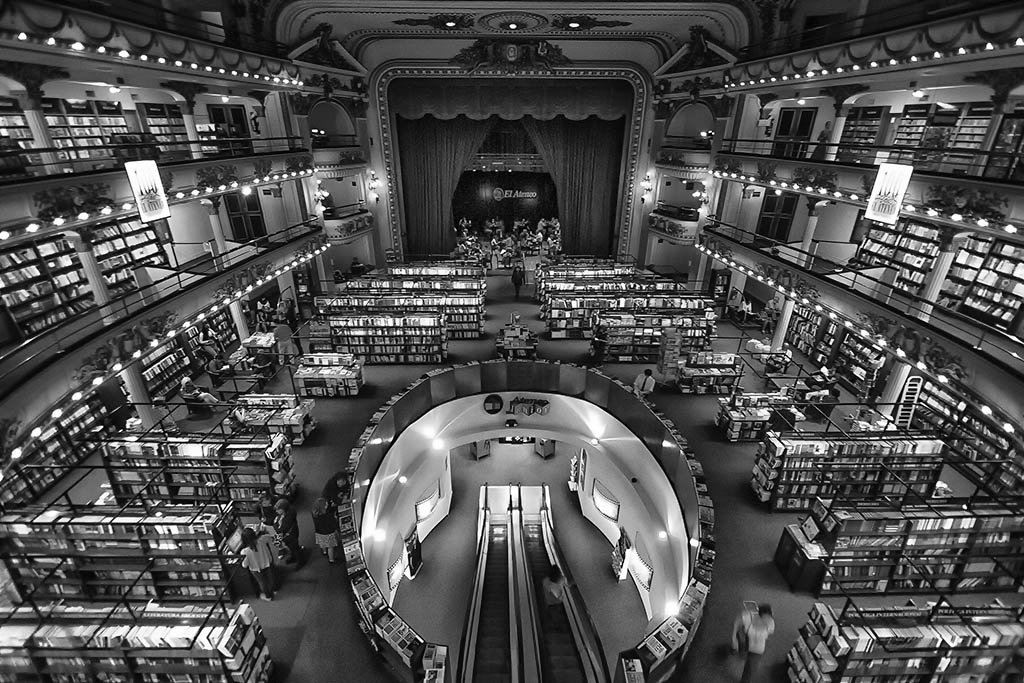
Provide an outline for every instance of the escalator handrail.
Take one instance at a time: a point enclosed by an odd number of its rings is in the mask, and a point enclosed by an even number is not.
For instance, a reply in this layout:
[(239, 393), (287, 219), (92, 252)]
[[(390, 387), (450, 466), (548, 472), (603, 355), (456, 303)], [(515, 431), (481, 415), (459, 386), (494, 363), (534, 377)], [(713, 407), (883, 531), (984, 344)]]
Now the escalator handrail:
[(575, 626), (574, 630), (579, 639), (581, 648), (588, 681), (597, 681), (601, 683), (609, 683), (611, 679), (607, 666), (607, 659), (597, 630), (585, 605), (582, 595), (572, 576), (568, 565), (554, 536), (549, 508), (541, 511), (541, 525), (544, 542), (549, 556), (559, 568), (566, 581), (565, 599), (563, 603), (571, 623)]
[[(542, 679), (540, 660), (540, 647), (537, 630), (539, 619), (533, 587), (533, 581), (526, 555), (521, 507), (510, 516), (510, 538), (514, 539), (509, 545), (513, 573), (510, 577), (510, 598), (516, 617), (516, 624), (518, 631), (518, 659), (520, 675), (517, 680), (523, 683), (539, 683)], [(519, 519), (513, 528), (512, 524), (515, 518)]]
[(472, 683), (473, 670), (475, 662), (476, 641), (482, 604), (482, 596), (488, 552), (489, 532), (491, 513), (489, 507), (482, 507), (478, 529), (477, 563), (472, 593), (467, 609), (460, 647), (459, 670), (463, 683)]

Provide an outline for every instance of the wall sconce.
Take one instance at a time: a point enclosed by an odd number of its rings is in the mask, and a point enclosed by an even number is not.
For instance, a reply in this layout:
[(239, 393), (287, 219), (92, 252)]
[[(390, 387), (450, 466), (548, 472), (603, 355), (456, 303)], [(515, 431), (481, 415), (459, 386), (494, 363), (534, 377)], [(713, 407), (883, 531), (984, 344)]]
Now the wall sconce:
[(379, 196), (376, 190), (378, 186), (378, 179), (375, 172), (371, 170), (370, 174), (370, 178), (367, 182), (367, 188), (370, 197), (375, 203), (379, 203)]
[(654, 186), (649, 172), (640, 183), (640, 187), (644, 190), (641, 196), (641, 201), (645, 202), (649, 200)]

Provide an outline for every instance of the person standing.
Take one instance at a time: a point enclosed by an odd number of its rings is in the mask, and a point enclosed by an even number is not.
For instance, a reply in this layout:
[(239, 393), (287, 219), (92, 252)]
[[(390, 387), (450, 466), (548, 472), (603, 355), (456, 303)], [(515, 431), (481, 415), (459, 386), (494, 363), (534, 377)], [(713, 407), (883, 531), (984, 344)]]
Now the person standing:
[(525, 279), (525, 271), (523, 267), (517, 263), (515, 266), (511, 275), (511, 279), (515, 292), (515, 298), (518, 302), (520, 295), (520, 291)]
[(321, 497), (315, 501), (312, 510), (312, 519), (314, 527), (316, 544), (327, 557), (330, 564), (334, 564), (336, 548), (338, 544), (339, 524), (335, 508), (329, 504), (327, 500)]
[(633, 383), (634, 393), (637, 397), (646, 399), (654, 390), (656, 383), (651, 369), (645, 369), (642, 373), (638, 374)]
[(294, 563), (297, 570), (302, 568), (305, 563), (303, 549), (299, 543), (299, 529), (295, 511), (287, 499), (281, 498), (274, 504), (277, 515), (275, 522), (275, 528), (290, 555), (289, 562)]
[(745, 643), (746, 657), (744, 668), (741, 676), (740, 683), (751, 683), (760, 665), (760, 661), (765, 651), (767, 639), (774, 633), (775, 625), (771, 606), (767, 604), (759, 604), (756, 615), (745, 609), (734, 625), (732, 636), (732, 645), (734, 653), (741, 650), (741, 641)]
[(590, 353), (591, 357), (590, 362), (593, 367), (600, 367), (603, 363), (608, 341), (607, 331), (603, 325), (599, 325), (594, 329), (592, 338)]
[(546, 575), (542, 580), (542, 593), (545, 605), (548, 623), (552, 623), (558, 610), (563, 601), (566, 587), (566, 579), (557, 565), (551, 565)]
[(274, 586), (275, 582), (274, 573), (276, 553), (271, 535), (267, 533), (258, 533), (249, 527), (242, 529), (241, 562), (242, 566), (249, 570), (252, 575), (260, 593), (260, 600), (271, 601), (274, 596)]

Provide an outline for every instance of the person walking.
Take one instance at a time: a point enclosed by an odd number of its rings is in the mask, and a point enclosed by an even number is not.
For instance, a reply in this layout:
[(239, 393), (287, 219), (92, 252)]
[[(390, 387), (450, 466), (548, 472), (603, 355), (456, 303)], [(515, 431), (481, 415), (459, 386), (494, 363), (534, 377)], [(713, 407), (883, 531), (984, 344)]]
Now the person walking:
[(512, 284), (515, 291), (515, 298), (518, 302), (520, 295), (520, 291), (522, 286), (525, 281), (525, 270), (518, 262), (514, 267), (511, 277)]
[(566, 586), (566, 579), (557, 565), (551, 565), (546, 575), (542, 580), (542, 593), (545, 605), (548, 623), (552, 623), (558, 611), (558, 607), (562, 604), (564, 597)]
[(330, 564), (334, 564), (336, 548), (338, 544), (339, 524), (335, 508), (330, 505), (326, 499), (321, 497), (315, 501), (312, 510), (312, 517), (314, 528), (316, 544), (327, 557)]
[(288, 562), (296, 564), (296, 570), (301, 569), (305, 563), (303, 549), (299, 543), (299, 529), (295, 511), (287, 499), (281, 498), (274, 504), (277, 515), (275, 522), (275, 528), (290, 555)]
[(259, 533), (247, 527), (242, 530), (241, 561), (242, 566), (249, 570), (260, 592), (260, 600), (271, 601), (274, 595), (276, 553), (271, 534), (265, 532)]
[(646, 369), (634, 379), (633, 387), (635, 396), (646, 399), (654, 390), (656, 383), (651, 369)]
[(767, 639), (774, 633), (775, 625), (771, 606), (767, 604), (760, 604), (757, 608), (757, 615), (745, 609), (735, 622), (732, 635), (732, 646), (734, 653), (746, 649), (745, 665), (741, 676), (740, 683), (752, 683), (760, 665), (760, 661), (765, 651)]

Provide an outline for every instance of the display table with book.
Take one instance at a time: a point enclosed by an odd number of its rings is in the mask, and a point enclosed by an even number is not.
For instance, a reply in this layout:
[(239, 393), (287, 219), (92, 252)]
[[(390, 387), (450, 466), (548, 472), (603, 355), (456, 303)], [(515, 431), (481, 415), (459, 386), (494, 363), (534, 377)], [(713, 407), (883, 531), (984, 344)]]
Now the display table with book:
[(315, 428), (317, 424), (311, 413), (315, 405), (314, 399), (306, 398), (301, 399), (293, 394), (249, 394), (239, 397), (235, 415), (248, 427), (258, 430), (262, 429), (272, 433), (283, 433), (293, 445), (302, 445), (305, 439)]
[(316, 396), (341, 397), (358, 395), (363, 385), (362, 363), (354, 354), (317, 353), (303, 355), (293, 376), (297, 386), (298, 393), (302, 396)]
[(524, 325), (510, 324), (499, 330), (496, 341), (496, 346), (499, 354), (505, 359), (536, 359), (538, 336)]

